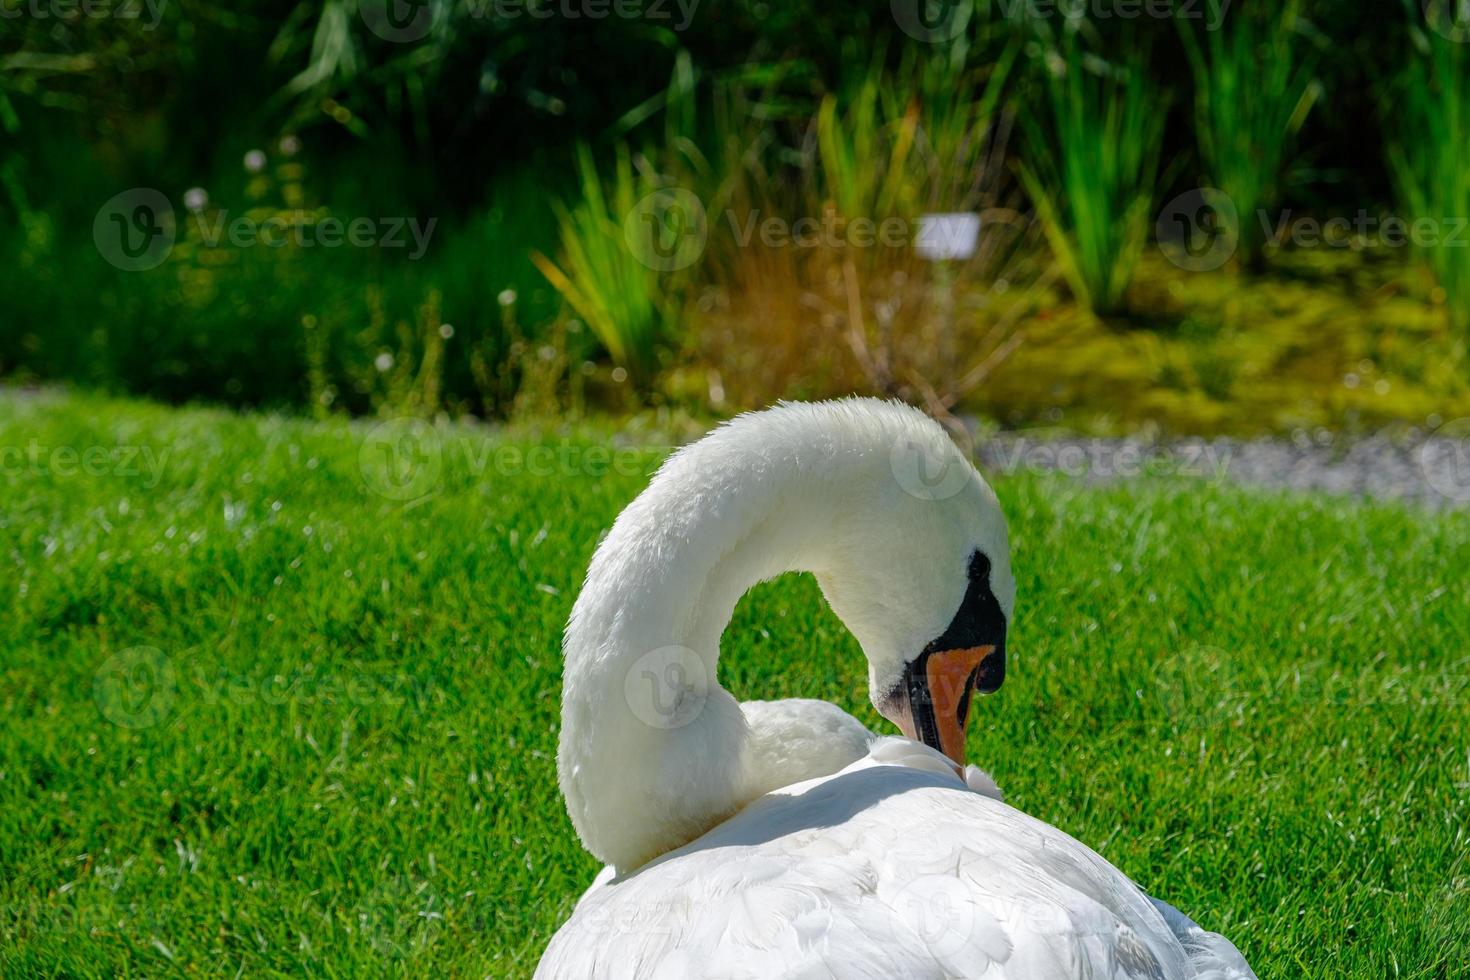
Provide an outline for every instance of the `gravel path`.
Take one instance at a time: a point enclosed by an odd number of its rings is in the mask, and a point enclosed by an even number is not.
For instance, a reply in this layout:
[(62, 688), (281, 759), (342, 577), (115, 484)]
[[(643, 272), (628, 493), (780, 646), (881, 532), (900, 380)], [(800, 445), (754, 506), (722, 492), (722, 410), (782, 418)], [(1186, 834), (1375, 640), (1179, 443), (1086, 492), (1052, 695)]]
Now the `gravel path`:
[(1210, 482), (1412, 501), (1431, 507), (1470, 507), (1470, 420), (1457, 420), (1429, 435), (1414, 432), (1401, 436), (1376, 435), (1362, 438), (1299, 435), (1296, 439), (1183, 439), (1155, 442), (1134, 438), (1033, 437), (1011, 431), (983, 438), (977, 452), (983, 470), (993, 472), (1061, 472), (1095, 485), (1146, 475), (1183, 476)]

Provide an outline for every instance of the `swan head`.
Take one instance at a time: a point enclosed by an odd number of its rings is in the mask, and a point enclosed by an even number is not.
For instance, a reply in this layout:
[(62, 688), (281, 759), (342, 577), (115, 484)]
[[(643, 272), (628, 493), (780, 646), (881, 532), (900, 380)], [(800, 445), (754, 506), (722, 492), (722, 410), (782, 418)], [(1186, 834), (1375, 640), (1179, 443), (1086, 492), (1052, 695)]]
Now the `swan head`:
[(879, 713), (898, 726), (906, 736), (938, 750), (963, 767), (965, 760), (965, 727), (974, 693), (998, 690), (1006, 670), (1006, 638), (1015, 596), (1006, 525), (997, 497), (976, 469), (937, 423), (914, 409), (884, 405), (887, 452), (876, 452), (882, 463), (833, 496), (838, 525), (832, 540), (840, 543), (815, 574), (829, 604), (857, 639), (867, 659), (870, 700)]

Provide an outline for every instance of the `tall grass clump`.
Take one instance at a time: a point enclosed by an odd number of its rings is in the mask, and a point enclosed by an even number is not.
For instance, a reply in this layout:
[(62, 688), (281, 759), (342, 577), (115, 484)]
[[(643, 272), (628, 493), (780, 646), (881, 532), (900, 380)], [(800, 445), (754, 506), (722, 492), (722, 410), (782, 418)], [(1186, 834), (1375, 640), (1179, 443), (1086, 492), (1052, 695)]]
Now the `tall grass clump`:
[(1470, 248), (1466, 247), (1463, 227), (1456, 237), (1454, 223), (1470, 218), (1470, 56), (1462, 45), (1431, 31), (1416, 35), (1417, 47), (1384, 111), (1395, 134), (1388, 147), (1389, 165), (1399, 199), (1414, 221), (1430, 221), (1439, 233), (1417, 245), (1444, 293), (1452, 324), (1462, 331), (1470, 330)]
[[(627, 224), (645, 214), (651, 220), (660, 220), (661, 213), (639, 204), (660, 189), (655, 179), (636, 171), (627, 147), (619, 146), (611, 181), (605, 190), (590, 150), (584, 146), (577, 149), (581, 198), (569, 207), (560, 205), (557, 210), (561, 249), (561, 265), (538, 253), (532, 256), (538, 268), (597, 337), (615, 363), (626, 370), (636, 388), (645, 388), (658, 370), (660, 352), (673, 336), (678, 311), (673, 294), (656, 264), (630, 244)], [(677, 247), (683, 228), (655, 229), (655, 237), (668, 236)]]
[(852, 80), (838, 91), (824, 95), (810, 124), (816, 155), (808, 158), (807, 177), (818, 207), (831, 207), (846, 218), (914, 217), (922, 211), (964, 210), (980, 206), (987, 196), (987, 164), (995, 149), (1001, 102), (1018, 47), (1007, 43), (982, 65), (962, 51), (915, 54), (910, 48), (895, 69), (886, 68), (883, 48), (878, 49), (865, 69), (852, 73)]
[[(577, 148), (578, 191), (574, 203), (556, 207), (561, 249), (559, 263), (537, 252), (531, 259), (576, 315), (583, 319), (617, 366), (625, 370), (637, 393), (646, 396), (680, 340), (678, 328), (688, 287), (707, 264), (711, 216), (718, 214), (731, 190), (732, 178), (710, 164), (702, 147), (698, 101), (701, 77), (687, 52), (680, 53), (666, 89), (626, 113), (612, 131), (622, 137), (656, 115), (662, 118), (661, 134), (635, 155), (624, 140), (617, 143), (611, 180), (605, 182), (586, 144)], [(715, 107), (720, 111), (723, 86), (715, 79)], [(713, 113), (718, 137), (720, 112)], [(724, 148), (716, 146), (716, 160)]]
[(1208, 31), (1204, 46), (1183, 18), (1178, 23), (1195, 84), (1195, 127), (1201, 157), (1212, 183), (1233, 202), (1237, 214), (1240, 255), (1249, 263), (1259, 259), (1267, 223), (1259, 220), (1259, 211), (1276, 203), (1280, 176), (1292, 141), (1320, 93), (1320, 85), (1314, 80), (1315, 54), (1301, 28), (1298, 3), (1291, 2), (1278, 11), (1257, 16), (1245, 9), (1237, 11), (1226, 28)]
[(1113, 66), (1085, 56), (1070, 42), (1063, 53), (1054, 52), (1043, 61), (1042, 112), (1021, 115), (1029, 151), (1018, 171), (1061, 269), (1077, 300), (1097, 314), (1119, 312), (1141, 255), (1150, 223), (1150, 207), (1157, 176), (1167, 97), (1150, 78), (1141, 59), (1128, 66)]
[(877, 66), (864, 77), (850, 98), (842, 101), (835, 93), (824, 96), (813, 121), (819, 164), (816, 174), (822, 200), (847, 219), (876, 219), (914, 208), (908, 161), (913, 150), (920, 116), (916, 102), (894, 98)]

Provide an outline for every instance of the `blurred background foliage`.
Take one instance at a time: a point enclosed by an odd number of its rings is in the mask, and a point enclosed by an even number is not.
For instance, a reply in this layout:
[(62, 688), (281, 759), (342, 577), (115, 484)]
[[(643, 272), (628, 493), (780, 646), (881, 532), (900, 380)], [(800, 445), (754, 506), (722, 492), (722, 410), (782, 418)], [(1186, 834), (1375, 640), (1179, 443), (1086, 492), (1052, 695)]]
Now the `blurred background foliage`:
[[(586, 0), (531, 4), (472, 0), (199, 3), (195, 0), (120, 0), (105, 17), (50, 0), (0, 0), (0, 374), (20, 383), (57, 381), (160, 398), (327, 413), (557, 414), (675, 404), (718, 414), (783, 397), (866, 391), (907, 398), (940, 413), (983, 411), (1006, 423), (1217, 432), (1426, 422), (1470, 413), (1465, 336), (1470, 323), (1470, 247), (1385, 247), (1375, 224), (1386, 216), (1449, 224), (1470, 214), (1470, 54), (1452, 4), (1179, 0), (1171, 18), (1145, 15), (1165, 3), (950, 0), (923, 22), (957, 26), (940, 41), (918, 41), (899, 24), (905, 1), (646, 0), (630, 18)], [(200, 234), (216, 220), (318, 222), (331, 217), (433, 221), (427, 248), (235, 247)], [(93, 241), (93, 223), (105, 201), (135, 186), (161, 190), (177, 213), (177, 242), (158, 268), (133, 273), (110, 266)], [(1196, 188), (1221, 189), (1238, 206), (1240, 247), (1217, 269), (1180, 268), (1155, 247), (1161, 209)], [(699, 201), (705, 246), (677, 268), (653, 268), (631, 243), (646, 202), (681, 191)], [(912, 245), (921, 213), (964, 210), (982, 214), (979, 250), (968, 261), (928, 263)], [(1372, 219), (1318, 243), (1291, 234), (1299, 221)], [(817, 230), (800, 246), (761, 233), (770, 220)], [(854, 245), (890, 218), (902, 236)], [(689, 229), (662, 224), (653, 233), (674, 242)], [(656, 208), (655, 221), (690, 218), (682, 209)]]

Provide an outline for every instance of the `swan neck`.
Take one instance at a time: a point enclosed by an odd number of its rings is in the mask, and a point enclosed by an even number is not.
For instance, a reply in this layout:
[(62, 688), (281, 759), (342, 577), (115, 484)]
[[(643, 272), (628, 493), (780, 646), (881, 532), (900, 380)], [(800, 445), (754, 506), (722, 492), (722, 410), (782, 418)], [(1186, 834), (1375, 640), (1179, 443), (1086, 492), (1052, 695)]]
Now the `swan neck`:
[(623, 872), (699, 836), (758, 795), (749, 726), (738, 702), (718, 684), (719, 639), (740, 596), (756, 583), (787, 571), (821, 571), (833, 533), (830, 502), (800, 467), (790, 463), (709, 471), (686, 456), (667, 465), (647, 491), (625, 510), (594, 557), (566, 633), (560, 777), (570, 816), (589, 852)]

